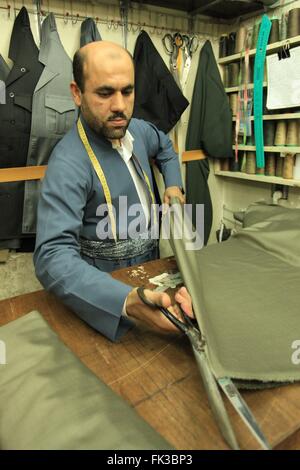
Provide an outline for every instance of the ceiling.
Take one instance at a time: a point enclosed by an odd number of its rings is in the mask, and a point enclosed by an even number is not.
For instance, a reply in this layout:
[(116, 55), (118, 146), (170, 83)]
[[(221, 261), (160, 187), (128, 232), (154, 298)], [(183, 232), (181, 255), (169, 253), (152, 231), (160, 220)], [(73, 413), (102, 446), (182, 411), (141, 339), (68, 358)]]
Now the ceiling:
[(233, 19), (246, 14), (262, 11), (265, 5), (270, 5), (276, 2), (278, 0), (198, 0), (149, 0), (143, 1), (143, 0), (138, 3), (152, 5), (175, 9), (184, 11), (190, 14), (198, 14), (205, 15), (217, 18), (228, 19), (226, 20)]

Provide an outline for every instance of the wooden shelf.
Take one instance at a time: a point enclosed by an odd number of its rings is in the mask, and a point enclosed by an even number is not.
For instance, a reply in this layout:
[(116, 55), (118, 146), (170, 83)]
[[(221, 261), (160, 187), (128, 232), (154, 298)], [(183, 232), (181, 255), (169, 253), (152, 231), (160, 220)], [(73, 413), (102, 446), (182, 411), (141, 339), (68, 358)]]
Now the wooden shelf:
[[(241, 91), (244, 89), (244, 85), (242, 83), (240, 86), (230, 87), (225, 88), (225, 92), (228, 93), (232, 93), (236, 92)], [(252, 89), (254, 88), (254, 84), (252, 83), (247, 86), (247, 89)], [(263, 87), (267, 87), (267, 82), (263, 82)]]
[[(284, 153), (288, 153), (293, 154), (300, 153), (300, 147), (298, 146), (289, 146), (291, 147), (283, 146), (264, 146), (264, 151), (267, 152)], [(254, 151), (256, 150), (256, 146), (254, 145), (238, 145), (238, 150), (250, 151)], [(233, 145), (232, 148), (235, 149), (235, 145)]]
[(202, 150), (191, 150), (189, 151), (184, 151), (182, 154), (182, 163), (187, 163), (191, 161), (197, 161), (202, 160), (208, 158)]
[[(291, 46), (300, 44), (300, 36), (295, 36), (295, 37), (276, 42), (271, 44), (267, 46), (267, 54), (278, 51), (280, 48), (288, 42)], [(218, 62), (220, 65), (224, 65), (229, 63), (238, 61), (242, 58), (245, 57), (245, 53), (238, 53), (230, 56), (227, 56), (219, 59)], [(250, 57), (255, 55), (256, 51), (256, 49), (252, 49), (248, 52)]]
[(277, 184), (295, 187), (300, 187), (300, 180), (289, 179), (285, 179), (280, 177), (273, 176), (259, 175), (257, 174), (253, 175), (240, 172), (234, 172), (228, 171), (216, 170), (214, 175), (233, 178), (260, 182), (262, 183)]
[[(263, 120), (278, 120), (283, 119), (281, 120), (292, 119), (300, 119), (300, 112), (295, 112), (297, 113), (289, 113), (277, 114), (263, 115)], [(254, 121), (254, 116), (251, 116), (249, 120)], [(232, 121), (236, 121), (236, 117), (234, 117), (233, 116)]]
[(32, 180), (38, 180), (43, 178), (45, 174), (47, 166), (32, 166), (24, 167), (6, 168), (0, 169), (0, 183), (9, 182), (21, 181)]

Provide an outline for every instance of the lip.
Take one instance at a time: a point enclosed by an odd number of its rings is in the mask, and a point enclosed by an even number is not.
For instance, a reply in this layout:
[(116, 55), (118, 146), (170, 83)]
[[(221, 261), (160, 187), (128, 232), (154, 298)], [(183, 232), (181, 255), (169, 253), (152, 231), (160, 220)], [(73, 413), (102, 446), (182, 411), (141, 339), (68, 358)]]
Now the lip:
[(113, 119), (115, 120), (111, 120), (108, 122), (114, 126), (125, 126), (127, 124), (127, 120), (121, 119)]

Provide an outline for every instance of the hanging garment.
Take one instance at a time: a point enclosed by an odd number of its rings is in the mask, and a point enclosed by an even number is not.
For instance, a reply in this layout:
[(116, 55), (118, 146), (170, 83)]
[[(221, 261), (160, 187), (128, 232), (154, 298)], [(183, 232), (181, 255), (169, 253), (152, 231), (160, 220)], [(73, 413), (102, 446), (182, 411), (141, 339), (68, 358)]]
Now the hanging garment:
[[(30, 27), (29, 17), (26, 8), (23, 6), (15, 20), (11, 37), (9, 52), (9, 57), (14, 63), (6, 79), (6, 104), (0, 106), (0, 168), (25, 166), (29, 140), (31, 124), (32, 96), (37, 82), (43, 70), (43, 66), (38, 60), (38, 49), (34, 41)], [(20, 239), (22, 228), (22, 218), (24, 191), (24, 182), (14, 182), (0, 184), (0, 212), (1, 216), (0, 233), (0, 240), (9, 239)]]
[(87, 18), (82, 22), (81, 26), (80, 45), (80, 47), (82, 47), (89, 43), (102, 40), (101, 36), (99, 33), (97, 26), (92, 18)]
[(188, 100), (185, 98), (163, 60), (154, 46), (150, 38), (146, 32), (142, 31), (137, 39), (134, 52), (135, 74), (135, 96), (134, 117), (143, 119), (151, 122), (156, 125), (159, 129), (167, 133), (173, 128), (189, 104)]
[(9, 74), (10, 70), (9, 66), (7, 64), (1, 55), (0, 53), (0, 80), (5, 81), (7, 78)]
[[(39, 60), (45, 67), (34, 91), (32, 106), (32, 116), (31, 131), (27, 159), (27, 166), (47, 164), (51, 152), (56, 144), (72, 126), (75, 120), (75, 105), (71, 95), (69, 86), (72, 79), (72, 63), (64, 49), (58, 34), (54, 15), (50, 13), (44, 21), (42, 26), (41, 41)], [(24, 234), (35, 233), (37, 205), (41, 181), (35, 180), (25, 182), (23, 221), (22, 229)]]
[[(227, 96), (224, 89), (210, 42), (207, 40), (202, 49), (200, 54), (197, 73), (194, 88), (190, 115), (186, 141), (186, 150), (195, 150), (200, 149), (204, 150), (207, 155), (214, 158), (221, 158), (232, 157), (232, 117)], [(187, 163), (186, 174), (186, 197), (188, 203), (197, 204), (204, 204), (204, 228), (205, 238), (204, 243), (206, 244), (208, 240), (212, 223), (212, 204), (208, 185), (209, 167), (209, 162), (208, 159), (205, 160)], [(195, 226), (195, 214), (193, 214), (193, 222)]]
[(0, 53), (0, 105), (1, 105), (5, 104), (6, 100), (5, 83), (5, 81), (9, 73), (10, 69), (5, 61), (1, 55)]

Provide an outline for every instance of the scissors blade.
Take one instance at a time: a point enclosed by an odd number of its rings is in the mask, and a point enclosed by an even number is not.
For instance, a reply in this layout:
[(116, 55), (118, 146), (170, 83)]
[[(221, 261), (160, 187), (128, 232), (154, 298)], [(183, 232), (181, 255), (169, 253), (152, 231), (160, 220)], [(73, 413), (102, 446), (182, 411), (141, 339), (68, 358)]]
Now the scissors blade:
[(223, 377), (217, 380), (229, 400), (235, 409), (254, 436), (261, 445), (265, 450), (271, 450), (271, 447), (269, 443), (260, 428), (253, 414), (244, 400), (240, 394), (238, 390), (230, 378), (226, 377)]
[(182, 76), (182, 88), (184, 88), (186, 84), (190, 68), (191, 64), (191, 57), (189, 56), (188, 55), (185, 61)]
[(239, 448), (236, 437), (229, 418), (219, 389), (215, 378), (209, 366), (205, 352), (195, 348), (191, 342), (193, 350), (204, 385), (210, 405), (212, 412), (221, 433), (229, 447), (234, 450), (239, 450)]

